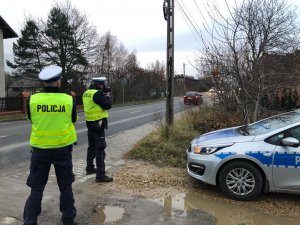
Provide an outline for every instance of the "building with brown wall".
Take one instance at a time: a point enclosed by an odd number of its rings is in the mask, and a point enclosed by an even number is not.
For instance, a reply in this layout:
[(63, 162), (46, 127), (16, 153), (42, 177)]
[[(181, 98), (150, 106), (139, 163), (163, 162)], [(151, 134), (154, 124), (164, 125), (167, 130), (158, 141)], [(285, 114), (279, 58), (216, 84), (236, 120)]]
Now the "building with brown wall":
[(279, 97), (281, 97), (284, 90), (289, 90), (293, 92), (296, 90), (300, 94), (300, 50), (296, 50), (294, 53), (282, 54), (283, 55), (277, 54), (266, 54), (263, 59), (263, 64), (262, 62), (264, 78), (263, 81), (264, 83), (273, 88), (268, 92), (271, 94), (278, 93)]

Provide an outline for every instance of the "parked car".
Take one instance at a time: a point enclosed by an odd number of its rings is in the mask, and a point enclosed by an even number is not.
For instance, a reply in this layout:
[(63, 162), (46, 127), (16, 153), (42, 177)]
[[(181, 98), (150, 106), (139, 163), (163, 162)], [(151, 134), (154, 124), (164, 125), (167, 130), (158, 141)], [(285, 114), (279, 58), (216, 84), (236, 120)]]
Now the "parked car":
[(216, 90), (214, 88), (210, 88), (208, 92), (209, 97), (210, 96), (214, 96), (216, 94)]
[(184, 98), (183, 98), (185, 106), (186, 105), (198, 105), (202, 104), (203, 100), (202, 96), (199, 92), (193, 91), (189, 91), (191, 92), (186, 92)]
[(190, 147), (186, 150), (187, 168), (187, 173), (191, 176), (206, 183), (219, 186), (221, 190), (227, 197), (238, 200), (250, 200), (254, 199), (263, 192), (269, 192), (300, 193), (300, 149), (299, 145), (300, 137), (300, 110), (296, 110), (290, 112), (267, 118), (263, 120), (247, 125), (224, 129), (206, 133), (192, 140)]

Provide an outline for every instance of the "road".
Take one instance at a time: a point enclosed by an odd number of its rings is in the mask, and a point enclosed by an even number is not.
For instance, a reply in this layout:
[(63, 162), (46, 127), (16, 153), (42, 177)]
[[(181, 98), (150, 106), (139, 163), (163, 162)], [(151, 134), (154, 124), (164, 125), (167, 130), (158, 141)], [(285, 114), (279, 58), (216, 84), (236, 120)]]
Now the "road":
[[(27, 121), (14, 121), (12, 122), (5, 122), (0, 124), (0, 169), (11, 165), (15, 165), (30, 158), (30, 153), (29, 138), (31, 130), (31, 124)], [(147, 123), (163, 118), (165, 115), (165, 101), (161, 101), (159, 102), (151, 103), (147, 104), (113, 108), (109, 112), (109, 128), (106, 133), (106, 136), (110, 136)], [(84, 118), (84, 115), (81, 111), (78, 115), (78, 121), (76, 125), (76, 128), (78, 139), (76, 148), (80, 149), (83, 146), (87, 144), (87, 136), (86, 131), (87, 131)], [(184, 110), (185, 108), (182, 102), (182, 98), (174, 98), (174, 112), (176, 113)]]

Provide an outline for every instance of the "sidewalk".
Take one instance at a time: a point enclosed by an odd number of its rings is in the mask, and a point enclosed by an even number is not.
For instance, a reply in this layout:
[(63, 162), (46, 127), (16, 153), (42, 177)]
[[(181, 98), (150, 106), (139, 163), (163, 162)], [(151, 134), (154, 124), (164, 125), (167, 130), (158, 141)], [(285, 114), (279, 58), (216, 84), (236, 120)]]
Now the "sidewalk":
[[(0, 178), (0, 197), (1, 201), (0, 210), (0, 225), (22, 225), (22, 215), (25, 202), (29, 194), (30, 189), (25, 185), (29, 170), (29, 161), (24, 163), (17, 168), (1, 171)], [(134, 145), (136, 143), (155, 129), (154, 123), (150, 123), (106, 138), (107, 143), (107, 147), (106, 151), (107, 155), (106, 160), (106, 166), (108, 174), (109, 174), (120, 166), (125, 164), (125, 161), (122, 159), (124, 154), (130, 150)], [(79, 214), (85, 210), (79, 207), (86, 204), (89, 197), (85, 196), (85, 192), (88, 193), (90, 188), (93, 188), (93, 184), (95, 184), (95, 175), (86, 176), (85, 171), (85, 167), (86, 147), (79, 149), (75, 147), (73, 157), (73, 164), (74, 172), (76, 176), (76, 180), (73, 185), (74, 194)], [(53, 168), (51, 168), (49, 180), (44, 192), (42, 207), (42, 212), (39, 218), (40, 225), (50, 225), (61, 224), (59, 220), (61, 215), (59, 208), (59, 191), (57, 186)], [(88, 203), (92, 203), (90, 200)]]

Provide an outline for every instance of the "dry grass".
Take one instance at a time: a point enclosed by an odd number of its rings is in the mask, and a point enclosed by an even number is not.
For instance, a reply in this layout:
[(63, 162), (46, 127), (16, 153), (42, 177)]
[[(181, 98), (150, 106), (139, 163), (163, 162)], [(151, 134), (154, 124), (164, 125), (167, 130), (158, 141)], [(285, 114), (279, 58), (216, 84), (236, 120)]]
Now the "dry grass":
[(173, 127), (167, 127), (161, 120), (156, 131), (152, 133), (136, 144), (132, 150), (126, 155), (127, 158), (132, 159), (141, 159), (155, 164), (160, 166), (164, 165), (178, 167), (185, 167), (185, 152), (193, 139), (202, 134), (214, 130), (234, 126), (241, 124), (240, 118), (235, 114), (231, 112), (229, 113), (222, 112), (214, 108), (204, 108), (196, 107), (187, 111), (174, 121)]

